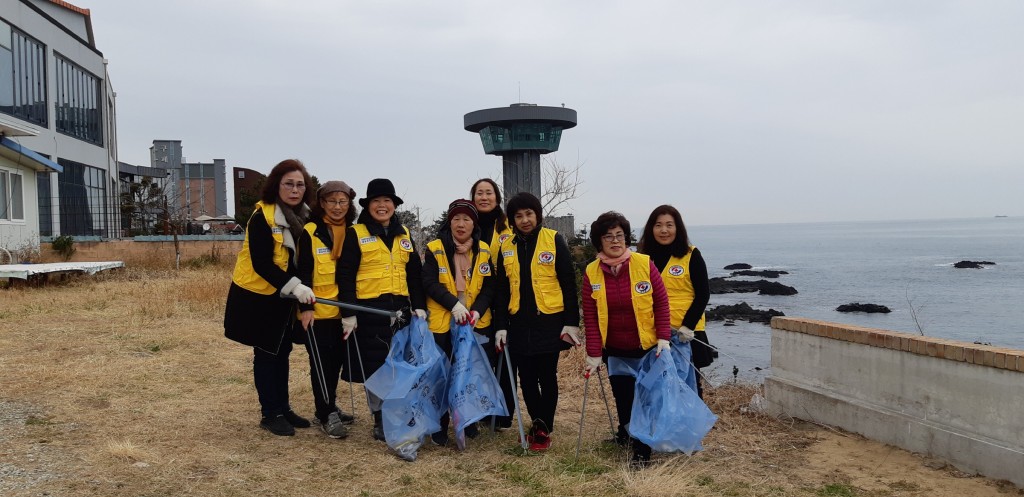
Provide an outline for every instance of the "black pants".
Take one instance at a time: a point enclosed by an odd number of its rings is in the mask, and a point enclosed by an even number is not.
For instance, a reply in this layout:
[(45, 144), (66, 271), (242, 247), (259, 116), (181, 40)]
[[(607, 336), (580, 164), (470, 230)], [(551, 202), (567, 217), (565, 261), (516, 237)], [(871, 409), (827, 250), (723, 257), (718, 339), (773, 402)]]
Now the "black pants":
[[(453, 349), (452, 342), (452, 334), (450, 331), (443, 333), (431, 333), (435, 342), (444, 353), (450, 365), (451, 362)], [(439, 433), (447, 433), (450, 422), (450, 416), (449, 411), (445, 411), (442, 415), (439, 421), (440, 427)]]
[(553, 422), (558, 400), (558, 389), (557, 374), (558, 352), (548, 354), (534, 355), (510, 354), (512, 360), (513, 372), (518, 374), (519, 382), (528, 413), (532, 419), (538, 419), (544, 422), (548, 428), (549, 432), (554, 431)]
[[(312, 333), (308, 333), (301, 326), (301, 322), (296, 321), (297, 331), (307, 335), (305, 346), (309, 357), (311, 381), (316, 417), (322, 421), (326, 421), (331, 412), (338, 410), (336, 403), (336, 394), (345, 351), (342, 338), (342, 329), (339, 319), (326, 319), (311, 323)], [(323, 382), (320, 381), (323, 374)]]
[(263, 417), (273, 417), (283, 414), (291, 409), (289, 405), (288, 394), (289, 358), (293, 343), (286, 336), (275, 355), (254, 347), (253, 371), (254, 379)]
[[(609, 377), (609, 381), (615, 402), (619, 423), (618, 430), (621, 435), (627, 433), (626, 428), (631, 419), (631, 412), (634, 400), (634, 396), (635, 378), (627, 375), (614, 375)], [(630, 436), (630, 440), (634, 454), (650, 457), (651, 448), (642, 442)]]

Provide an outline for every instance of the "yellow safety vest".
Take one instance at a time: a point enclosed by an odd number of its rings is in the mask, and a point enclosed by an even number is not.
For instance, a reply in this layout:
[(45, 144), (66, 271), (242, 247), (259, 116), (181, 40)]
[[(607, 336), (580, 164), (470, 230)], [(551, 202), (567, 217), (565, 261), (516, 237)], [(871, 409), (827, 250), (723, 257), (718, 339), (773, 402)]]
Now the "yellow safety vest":
[(491, 254), (491, 263), (496, 266), (497, 262), (497, 258), (502, 245), (505, 241), (513, 236), (512, 229), (507, 227), (503, 230), (499, 232), (497, 226), (495, 226), (495, 230), (490, 241), (489, 250)]
[[(232, 281), (240, 287), (252, 292), (263, 295), (271, 295), (278, 291), (277, 289), (255, 272), (249, 249), (249, 233), (247, 229), (242, 247), (237, 256)], [(255, 204), (256, 211), (261, 211), (271, 231), (274, 242), (273, 263), (283, 270), (287, 272), (289, 255), (288, 251), (284, 246), (283, 227), (276, 225), (275, 216), (276, 204), (266, 204), (260, 201)]]
[(357, 224), (353, 226), (361, 252), (361, 260), (356, 276), (356, 295), (358, 299), (370, 299), (386, 294), (409, 296), (407, 280), (406, 266), (413, 252), (413, 244), (408, 229), (403, 226), (404, 233), (395, 236), (390, 250), (377, 236), (371, 235), (364, 224)]
[[(485, 278), (492, 275), (490, 260), (490, 252), (482, 241), (479, 244), (479, 252), (472, 266), (471, 274), (466, 277), (467, 284), (466, 291), (466, 307), (470, 308), (481, 291)], [(436, 258), (438, 267), (438, 279), (452, 295), (457, 295), (455, 279), (441, 240), (437, 239), (427, 243), (427, 249)], [(427, 301), (427, 309), (429, 313), (428, 326), (433, 333), (443, 333), (448, 332), (451, 321), (451, 311), (428, 296)], [(477, 322), (474, 328), (484, 328), (490, 325), (491, 313), (488, 309)]]
[[(692, 245), (686, 255), (682, 257), (671, 257), (661, 275), (668, 294), (671, 313), (671, 326), (676, 329), (681, 328), (683, 319), (695, 297), (695, 293), (692, 281), (690, 277), (689, 264), (694, 247)], [(702, 314), (701, 318), (695, 327), (695, 331), (705, 330), (706, 317)]]
[[(631, 300), (638, 328), (641, 347), (646, 350), (657, 344), (657, 335), (654, 316), (653, 287), (651, 280), (650, 258), (647, 254), (631, 253), (628, 267), (631, 289)], [(591, 286), (592, 296), (597, 306), (599, 329), (602, 340), (602, 347), (606, 342), (607, 336), (608, 316), (607, 291), (604, 272), (600, 267), (600, 260), (595, 260), (587, 266), (586, 271)]]
[[(315, 233), (317, 225), (311, 222), (306, 224), (304, 228), (311, 238), (312, 242), (313, 269), (312, 278), (312, 289), (316, 297), (331, 300), (338, 300), (339, 290), (335, 277), (336, 273), (337, 261), (331, 258), (331, 247), (327, 246)], [(330, 305), (314, 304), (314, 320), (338, 318), (340, 314), (339, 308)]]
[[(535, 251), (531, 258), (531, 282), (538, 310), (545, 314), (554, 314), (564, 310), (562, 291), (556, 273), (556, 246), (555, 239), (556, 231), (543, 227), (539, 229)], [(516, 245), (513, 237), (508, 237), (501, 246), (504, 267), (510, 284), (510, 299), (508, 309), (511, 314), (516, 314), (520, 307), (520, 268)]]

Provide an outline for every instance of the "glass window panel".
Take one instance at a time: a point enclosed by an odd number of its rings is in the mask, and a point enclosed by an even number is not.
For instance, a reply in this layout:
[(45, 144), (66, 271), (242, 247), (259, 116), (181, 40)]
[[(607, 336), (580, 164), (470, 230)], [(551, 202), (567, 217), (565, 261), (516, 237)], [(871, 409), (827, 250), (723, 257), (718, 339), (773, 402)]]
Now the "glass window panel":
[(5, 171), (0, 171), (0, 219), (4, 220), (9, 219), (8, 199), (9, 201), (8, 192), (8, 173)]
[(11, 185), (11, 218), (17, 220), (24, 220), (24, 210), (22, 186), (22, 176), (19, 174), (12, 174), (10, 179)]

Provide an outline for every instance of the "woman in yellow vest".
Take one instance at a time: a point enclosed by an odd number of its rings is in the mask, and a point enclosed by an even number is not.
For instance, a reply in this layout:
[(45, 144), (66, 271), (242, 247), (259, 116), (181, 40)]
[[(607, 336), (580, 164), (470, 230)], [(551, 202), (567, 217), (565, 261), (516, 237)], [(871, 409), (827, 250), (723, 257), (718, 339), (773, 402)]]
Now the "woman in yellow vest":
[[(495, 181), (489, 178), (483, 178), (476, 181), (471, 188), (470, 196), (478, 213), (481, 234), (480, 239), (488, 248), (490, 252), (492, 265), (496, 265), (502, 243), (513, 235), (502, 207), (502, 199), (498, 186)], [(495, 430), (499, 430), (511, 427), (515, 406), (512, 388), (512, 381), (506, 371), (499, 369), (499, 356), (495, 347), (485, 345), (484, 349), (488, 356), (492, 368), (502, 389), (506, 404), (509, 408), (509, 416), (498, 416), (494, 421)], [(494, 343), (495, 328), (491, 326), (484, 330), (477, 329), (488, 338), (490, 344)]]
[[(450, 359), (453, 347), (450, 329), (453, 320), (459, 324), (469, 323), (474, 325), (474, 331), (483, 335), (490, 329), (491, 315), (489, 309), (493, 294), (494, 281), (490, 254), (486, 244), (480, 239), (477, 212), (472, 202), (463, 198), (452, 202), (448, 207), (445, 225), (439, 230), (438, 237), (427, 244), (423, 270), (423, 287), (427, 300), (428, 324), (436, 342)], [(449, 416), (446, 412), (440, 421), (441, 430), (430, 436), (435, 444), (445, 446), (448, 442)], [(473, 439), (479, 431), (473, 424), (465, 429), (465, 435)]]
[(247, 224), (245, 239), (237, 258), (228, 295), (224, 319), (225, 337), (254, 348), (253, 373), (262, 413), (261, 427), (277, 435), (293, 436), (296, 428), (310, 427), (310, 422), (293, 412), (288, 401), (289, 356), (293, 343), (304, 343), (304, 336), (294, 334), (292, 323), (295, 318), (296, 302), (311, 304), (315, 298), (312, 290), (300, 281), (297, 270), (296, 241), (300, 238), (309, 210), (306, 204), (312, 201), (312, 192), (307, 189), (311, 179), (302, 163), (291, 158), (276, 165), (267, 178), (259, 201)]
[(495, 307), (496, 346), (500, 349), (508, 344), (513, 371), (517, 372), (527, 410), (534, 421), (528, 436), (531, 450), (542, 451), (548, 449), (558, 398), (557, 368), (559, 352), (579, 343), (579, 310), (574, 268), (569, 247), (564, 238), (553, 230), (542, 227), (543, 215), (540, 200), (529, 192), (519, 192), (508, 201), (507, 211), (514, 222), (515, 235), (502, 243), (497, 266), (497, 302)]
[(582, 304), (586, 333), (587, 373), (597, 370), (602, 362), (602, 351), (608, 355), (609, 378), (616, 405), (619, 423), (616, 441), (622, 445), (632, 442), (632, 463), (642, 465), (650, 460), (651, 447), (628, 435), (627, 428), (632, 412), (636, 371), (643, 356), (654, 347), (659, 355), (668, 351), (671, 337), (669, 304), (665, 286), (650, 257), (630, 251), (630, 223), (618, 212), (605, 212), (591, 226), (590, 236), (592, 245), (598, 250), (597, 259), (587, 266), (582, 283)]
[[(425, 301), (422, 289), (422, 264), (409, 232), (395, 214), (395, 209), (403, 203), (390, 180), (377, 178), (368, 183), (366, 196), (358, 201), (363, 210), (359, 215), (357, 224), (347, 229), (337, 270), (340, 300), (369, 307), (394, 311), (411, 309), (419, 318), (426, 319)], [(354, 332), (358, 347), (358, 353), (347, 353), (342, 370), (342, 378), (351, 382), (363, 382), (383, 364), (387, 356), (392, 336), (392, 321), (386, 316), (341, 309), (342, 325), (346, 346), (351, 346), (350, 334)], [(373, 435), (375, 439), (384, 441), (384, 432), (379, 404), (371, 406), (374, 422)], [(349, 364), (350, 358), (361, 358), (362, 364)]]
[[(345, 237), (346, 229), (355, 220), (356, 210), (352, 203), (355, 199), (355, 191), (343, 181), (327, 181), (317, 192), (317, 200), (312, 208), (311, 219), (305, 226), (299, 240), (298, 270), (303, 284), (311, 287), (316, 297), (331, 300), (338, 300), (338, 288), (336, 280), (336, 267)], [(353, 416), (342, 411), (336, 404), (336, 394), (344, 353), (339, 309), (334, 306), (319, 304), (300, 304), (300, 325), (304, 334), (312, 327), (306, 346), (309, 359), (316, 420), (323, 431), (331, 438), (344, 438), (349, 433), (345, 425), (354, 422)]]
[[(691, 343), (693, 366), (698, 369), (711, 365), (718, 353), (710, 347), (706, 332), (704, 312), (711, 296), (706, 265), (699, 250), (690, 244), (685, 226), (678, 210), (670, 205), (660, 205), (650, 214), (639, 243), (639, 252), (649, 255), (661, 273), (669, 295), (672, 327), (684, 343), (696, 337)], [(697, 374), (697, 394), (703, 399), (702, 380)]]

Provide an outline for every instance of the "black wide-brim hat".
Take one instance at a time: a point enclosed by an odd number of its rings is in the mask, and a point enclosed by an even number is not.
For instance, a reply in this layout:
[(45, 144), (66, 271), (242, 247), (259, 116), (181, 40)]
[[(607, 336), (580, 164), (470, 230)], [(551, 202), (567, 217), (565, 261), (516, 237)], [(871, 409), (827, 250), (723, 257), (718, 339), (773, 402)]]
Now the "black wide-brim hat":
[(396, 195), (395, 187), (389, 179), (383, 178), (378, 178), (370, 181), (367, 187), (366, 196), (358, 201), (361, 207), (366, 208), (371, 199), (381, 196), (387, 196), (392, 199), (396, 207), (404, 203), (402, 199)]

